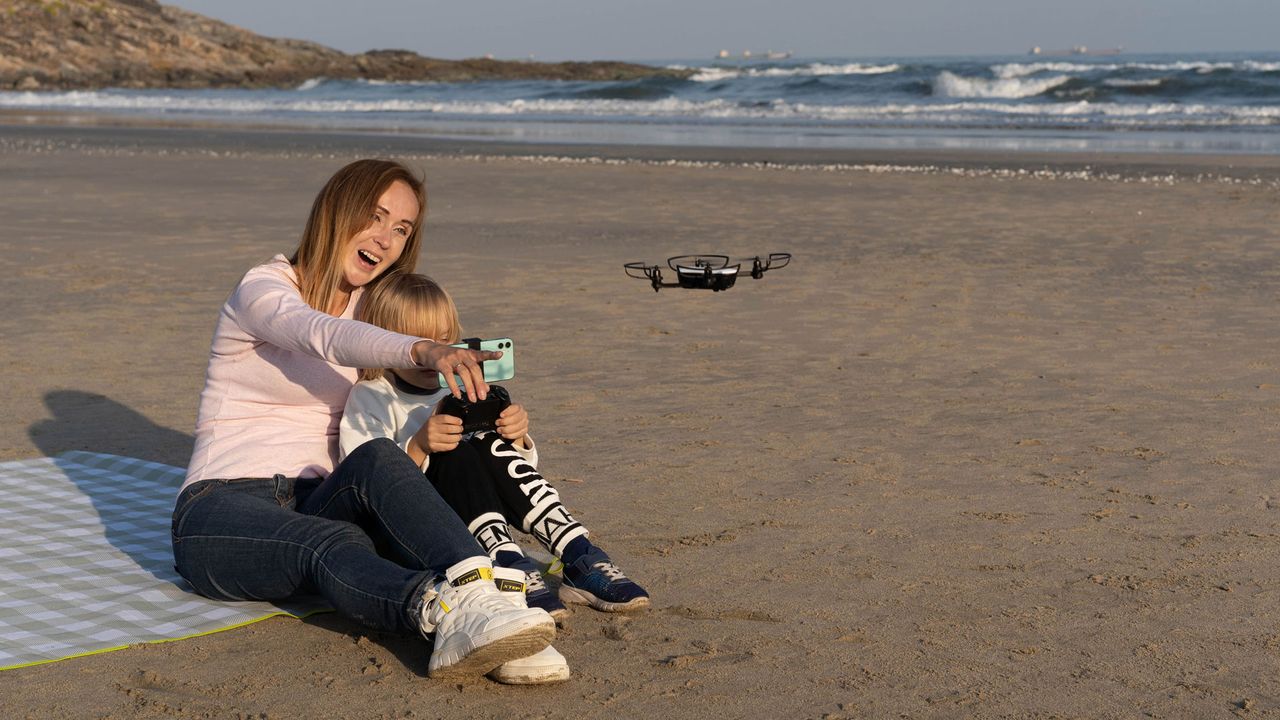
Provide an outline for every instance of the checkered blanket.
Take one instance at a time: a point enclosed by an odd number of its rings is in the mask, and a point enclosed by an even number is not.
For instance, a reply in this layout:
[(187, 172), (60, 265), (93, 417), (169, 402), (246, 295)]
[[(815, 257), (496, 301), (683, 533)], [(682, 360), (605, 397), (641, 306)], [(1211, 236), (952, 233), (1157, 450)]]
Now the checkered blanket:
[(179, 468), (131, 458), (84, 452), (68, 452), (57, 457), (0, 463), (0, 671), (118, 649), (131, 644), (179, 639), (228, 629), (281, 614), (300, 616), (323, 608), (316, 606), (217, 602), (196, 595), (174, 569), (169, 535), (171, 509), (184, 473)]

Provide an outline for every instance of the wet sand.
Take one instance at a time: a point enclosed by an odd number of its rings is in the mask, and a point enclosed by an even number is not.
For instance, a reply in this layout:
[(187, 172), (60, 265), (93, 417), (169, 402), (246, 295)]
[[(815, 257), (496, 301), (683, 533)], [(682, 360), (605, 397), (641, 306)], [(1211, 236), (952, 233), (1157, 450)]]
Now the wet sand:
[[(365, 631), (332, 615), (267, 621), (221, 634), (0, 673), (4, 716), (64, 718), (553, 717), (1266, 717), (1280, 714), (1280, 607), (1274, 561), (1280, 546), (1280, 451), (1279, 158), (1182, 156), (1024, 156), (500, 147), (388, 137), (185, 128), (104, 128), (0, 123), (0, 241), (7, 267), (0, 461), (85, 449), (185, 465), (213, 322), (221, 302), (247, 267), (294, 246), (313, 194), (336, 168), (356, 156), (392, 154), (426, 171), (431, 202), (421, 269), (449, 286), (474, 334), (513, 336), (520, 345), (518, 377), (507, 387), (529, 407), (545, 473), (619, 564), (654, 594), (651, 611), (624, 617), (577, 609), (555, 641), (575, 674), (569, 683), (536, 688), (431, 682), (422, 641)], [(701, 251), (743, 256), (791, 251), (793, 265), (722, 293), (652, 289), (623, 275), (622, 263)]]

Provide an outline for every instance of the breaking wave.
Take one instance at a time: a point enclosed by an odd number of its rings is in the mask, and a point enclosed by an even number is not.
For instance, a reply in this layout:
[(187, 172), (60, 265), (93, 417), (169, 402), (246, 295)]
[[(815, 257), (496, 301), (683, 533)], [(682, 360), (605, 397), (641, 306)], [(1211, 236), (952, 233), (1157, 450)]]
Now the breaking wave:
[(1173, 102), (1151, 103), (1047, 102), (1000, 102), (1006, 99), (1038, 94), (1062, 81), (1053, 77), (1037, 83), (1021, 82), (1012, 87), (999, 84), (1007, 81), (953, 82), (952, 91), (990, 93), (950, 103), (885, 103), (837, 105), (779, 100), (747, 103), (724, 100), (693, 100), (668, 97), (660, 100), (612, 99), (516, 99), (504, 101), (449, 101), (397, 98), (367, 99), (304, 99), (295, 93), (272, 98), (241, 92), (235, 99), (210, 93), (171, 94), (162, 92), (133, 93), (117, 91), (23, 92), (0, 93), (0, 108), (21, 109), (103, 110), (243, 116), (287, 117), (300, 115), (347, 117), (394, 115), (399, 123), (432, 117), (522, 117), (554, 119), (576, 118), (806, 122), (921, 124), (930, 126), (1063, 125), (1202, 127), (1280, 125), (1280, 106), (1225, 106)]
[(957, 98), (996, 98), (1017, 99), (1038, 96), (1071, 80), (1068, 75), (1057, 75), (1045, 78), (999, 77), (991, 79), (963, 77), (948, 71), (942, 71), (935, 79), (932, 85), (933, 94), (938, 97)]
[(1089, 130), (1091, 136), (1122, 130), (1127, 138), (1146, 131), (1166, 137), (1183, 131), (1213, 130), (1203, 136), (1246, 136), (1259, 147), (1280, 148), (1280, 53), (1243, 55), (1028, 58), (897, 58), (874, 61), (813, 59), (797, 61), (737, 63), (716, 61), (683, 66), (694, 74), (619, 81), (492, 80), (462, 83), (311, 79), (287, 89), (24, 91), (0, 90), (0, 109), (115, 114), (290, 126), (463, 132), (479, 125), (532, 133), (555, 127), (570, 135), (589, 123), (605, 138), (653, 137), (654, 127), (676, 142), (718, 130), (777, 143), (825, 142), (828, 137), (934, 137), (952, 133), (1015, 135), (1019, 129)]
[(903, 68), (900, 64), (871, 65), (856, 63), (838, 65), (819, 63), (814, 63), (809, 65), (793, 67), (733, 68), (715, 67), (703, 68), (688, 79), (695, 82), (714, 82), (747, 77), (787, 77), (847, 75), (879, 75), (897, 72)]

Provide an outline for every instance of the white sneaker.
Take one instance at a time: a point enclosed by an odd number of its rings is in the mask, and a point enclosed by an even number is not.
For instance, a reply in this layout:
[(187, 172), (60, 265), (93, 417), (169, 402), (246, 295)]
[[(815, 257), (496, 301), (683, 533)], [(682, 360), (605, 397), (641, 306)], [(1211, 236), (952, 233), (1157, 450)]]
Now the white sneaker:
[(554, 620), (545, 611), (512, 604), (507, 593), (499, 592), (493, 581), (493, 570), (489, 558), (481, 556), (466, 559), (447, 569), (445, 579), (429, 591), (423, 605), (420, 627), (424, 635), (435, 633), (434, 646), (427, 671), (431, 678), (466, 679), (482, 675), (510, 660), (526, 657), (547, 647), (555, 632)]
[[(570, 678), (570, 671), (564, 656), (549, 645), (540, 651), (530, 656), (508, 661), (488, 673), (489, 677), (503, 684), (538, 684), (564, 681)], [(513, 607), (526, 608), (525, 572), (517, 569), (495, 567), (493, 571), (495, 584)]]

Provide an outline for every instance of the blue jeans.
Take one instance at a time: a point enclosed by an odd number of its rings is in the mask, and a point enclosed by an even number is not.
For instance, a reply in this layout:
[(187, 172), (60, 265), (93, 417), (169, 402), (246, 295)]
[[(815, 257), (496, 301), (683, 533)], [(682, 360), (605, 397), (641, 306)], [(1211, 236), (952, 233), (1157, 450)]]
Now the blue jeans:
[(343, 614), (375, 629), (416, 632), (418, 627), (413, 611), (426, 585), (459, 560), (485, 555), (465, 525), (425, 479), (416, 464), (390, 439), (377, 439), (360, 446), (325, 479), (291, 479), (279, 475), (269, 479), (206, 480), (191, 485), (180, 494), (173, 513), (172, 536), (176, 568), (202, 596), (225, 600), (281, 600), (297, 594), (316, 593)]

